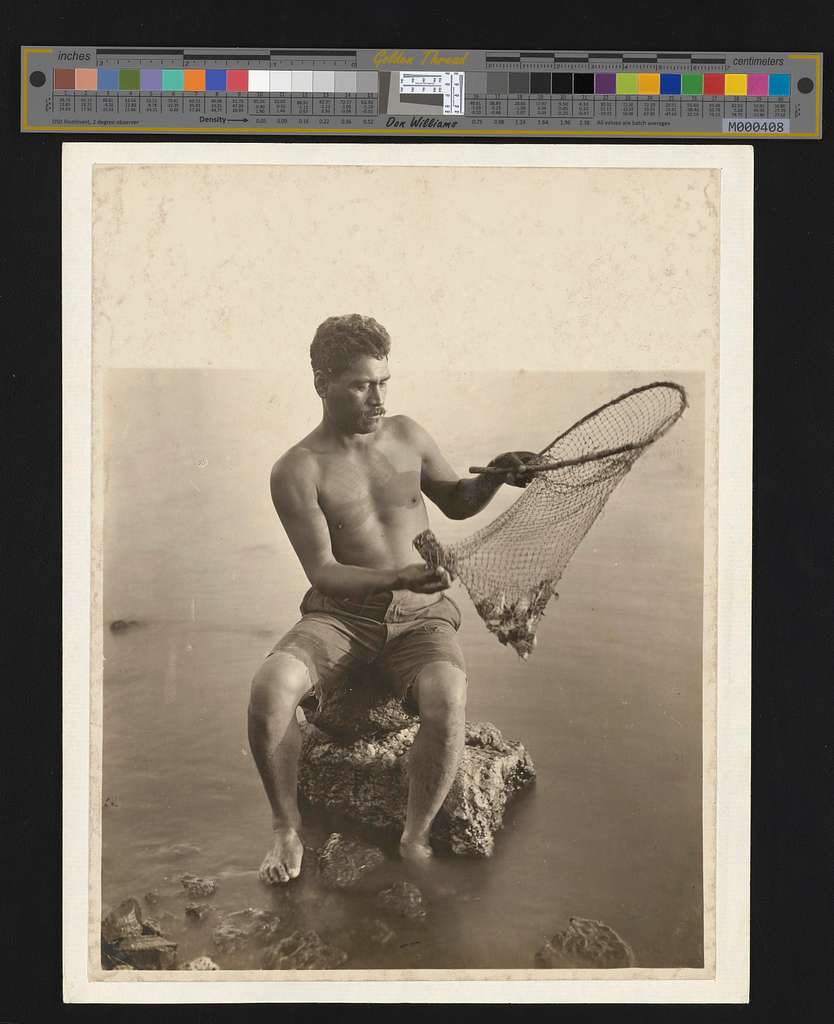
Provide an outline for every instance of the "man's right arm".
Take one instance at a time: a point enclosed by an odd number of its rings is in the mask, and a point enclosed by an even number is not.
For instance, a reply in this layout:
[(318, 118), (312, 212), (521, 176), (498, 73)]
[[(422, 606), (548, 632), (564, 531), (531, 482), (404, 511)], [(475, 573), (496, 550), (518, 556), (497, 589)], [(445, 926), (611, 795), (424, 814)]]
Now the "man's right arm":
[(271, 473), (270, 488), (274, 506), (311, 585), (323, 593), (333, 597), (362, 598), (378, 591), (400, 589), (410, 589), (417, 592), (430, 593), (447, 588), (450, 582), (445, 570), (435, 570), (422, 565), (412, 565), (398, 569), (375, 569), (338, 563), (333, 556), (328, 524), (319, 504), (315, 479), (315, 463), (308, 453), (296, 449), (290, 451), (275, 464)]

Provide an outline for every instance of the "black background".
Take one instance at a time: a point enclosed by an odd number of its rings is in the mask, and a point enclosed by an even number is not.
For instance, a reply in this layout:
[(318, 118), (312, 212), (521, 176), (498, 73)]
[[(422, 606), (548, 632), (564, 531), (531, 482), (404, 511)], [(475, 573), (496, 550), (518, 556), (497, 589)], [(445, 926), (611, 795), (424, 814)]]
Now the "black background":
[[(281, 1014), (284, 1018), (341, 1020), (350, 1014), (416, 1016), (429, 1008), (330, 1006), (61, 1006), (61, 940), (60, 399), (61, 141), (170, 141), (171, 137), (19, 134), (19, 45), (326, 46), (572, 49), (825, 51), (833, 36), (828, 4), (816, 3), (780, 7), (680, 5), (664, 14), (649, 8), (641, 19), (633, 5), (605, 15), (601, 6), (415, 7), (406, 13), (392, 0), (387, 8), (350, 4), (182, 6), (13, 4), (5, 13), (1, 91), (5, 180), (2, 240), (3, 378), (5, 512), (3, 649), (8, 662), (0, 687), (4, 722), (0, 892), (0, 1024), (86, 1015), (102, 1020), (167, 1015), (202, 1021)], [(831, 146), (824, 141), (759, 141), (755, 148), (755, 306), (753, 734), (751, 1005), (747, 1006), (491, 1007), (486, 1012), (500, 1014), (556, 1013), (574, 1018), (613, 1012), (634, 1021), (764, 1018), (813, 1022), (831, 1017), (832, 937), (831, 865), (834, 861), (831, 753), (832, 611), (832, 347), (834, 343)], [(484, 1011), (461, 1005), (449, 1011), (469, 1018)], [(823, 112), (832, 110), (831, 81), (823, 96)]]

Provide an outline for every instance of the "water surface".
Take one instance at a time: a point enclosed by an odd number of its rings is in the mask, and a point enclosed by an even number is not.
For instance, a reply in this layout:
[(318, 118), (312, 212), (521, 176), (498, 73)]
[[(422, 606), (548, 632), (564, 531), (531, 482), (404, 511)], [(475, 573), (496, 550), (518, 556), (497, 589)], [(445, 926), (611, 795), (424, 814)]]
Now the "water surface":
[[(275, 457), (316, 423), (315, 395), (286, 394), (278, 376), (228, 371), (118, 371), (110, 374), (106, 410), (105, 619), (139, 623), (120, 632), (105, 630), (102, 895), (104, 907), (157, 888), (184, 958), (206, 954), (229, 967), (258, 967), (257, 958), (223, 958), (211, 949), (211, 922), (186, 927), (178, 876), (186, 871), (218, 878), (217, 908), (269, 907), (351, 951), (347, 967), (530, 968), (535, 951), (573, 915), (601, 919), (630, 942), (642, 967), (702, 966), (701, 699), (703, 397), (699, 377), (677, 376), (690, 392), (690, 408), (682, 421), (635, 465), (571, 561), (540, 629), (538, 649), (525, 664), (487, 632), (459, 584), (452, 591), (465, 616), (460, 635), (470, 674), (469, 719), (490, 721), (531, 751), (538, 781), (511, 804), (491, 860), (439, 857), (418, 880), (430, 907), (426, 923), (396, 923), (396, 938), (383, 948), (363, 939), (363, 922), (377, 916), (369, 897), (392, 881), (412, 876), (383, 840), (389, 859), (355, 894), (324, 894), (317, 885), (312, 855), (291, 891), (272, 891), (255, 875), (270, 838), (270, 815), (245, 736), (249, 679), (275, 640), (294, 622), (306, 582), (268, 499), (268, 474)], [(409, 412), (431, 430), (458, 471), (510, 448), (541, 448), (582, 414), (651, 376), (522, 374), (411, 380), (390, 395), (389, 410)], [(442, 541), (463, 536), (489, 520), (519, 494), (506, 487), (490, 508), (471, 521), (452, 523), (431, 507), (431, 524)], [(308, 841), (319, 845), (340, 822), (316, 811), (307, 815)]]

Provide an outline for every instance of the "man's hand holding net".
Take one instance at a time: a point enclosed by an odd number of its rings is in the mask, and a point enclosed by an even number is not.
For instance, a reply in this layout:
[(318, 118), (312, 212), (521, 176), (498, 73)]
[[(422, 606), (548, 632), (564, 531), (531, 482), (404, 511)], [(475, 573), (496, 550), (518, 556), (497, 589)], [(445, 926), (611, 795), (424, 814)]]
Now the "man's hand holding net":
[(513, 451), (499, 454), (488, 463), (488, 469), (501, 469), (506, 467), (507, 473), (503, 478), (503, 482), (512, 486), (524, 488), (534, 479), (534, 472), (526, 471), (525, 467), (528, 462), (537, 458), (537, 453), (528, 451)]

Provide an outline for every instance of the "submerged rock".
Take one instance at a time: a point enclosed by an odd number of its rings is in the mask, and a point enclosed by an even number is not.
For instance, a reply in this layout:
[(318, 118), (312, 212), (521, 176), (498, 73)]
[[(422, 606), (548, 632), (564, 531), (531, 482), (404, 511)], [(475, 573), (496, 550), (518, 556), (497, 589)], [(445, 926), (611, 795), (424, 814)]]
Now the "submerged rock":
[(415, 920), (425, 919), (427, 912), (422, 893), (416, 885), (407, 881), (400, 881), (395, 883), (389, 888), (378, 893), (375, 901), (378, 905), (397, 915)]
[(228, 921), (224, 921), (212, 932), (212, 942), (219, 951), (226, 954), (238, 952), (246, 947), (250, 939), (242, 929)]
[(128, 965), (138, 970), (162, 970), (173, 969), (176, 965), (177, 943), (163, 936), (142, 935), (122, 940), (107, 951), (108, 959), (114, 964)]
[(159, 899), (160, 899), (158, 890), (154, 889), (147, 892), (144, 896), (144, 902), (150, 906), (153, 906), (159, 903)]
[(239, 928), (252, 940), (256, 943), (264, 945), (275, 940), (281, 921), (280, 916), (274, 912), (250, 907), (234, 912), (228, 916), (227, 920)]
[(158, 923), (151, 919), (145, 919), (139, 901), (132, 897), (123, 901), (103, 919), (101, 932), (102, 962), (110, 967), (129, 967), (137, 969), (169, 969), (176, 964), (177, 943), (164, 936)]
[(187, 919), (192, 922), (202, 921), (217, 909), (213, 905), (205, 903), (188, 903), (185, 908), (185, 915)]
[(212, 940), (216, 948), (223, 953), (235, 953), (254, 945), (266, 945), (276, 940), (281, 924), (281, 918), (273, 912), (252, 908), (245, 909), (226, 915), (212, 934)]
[[(310, 803), (328, 808), (358, 822), (399, 835), (404, 824), (408, 789), (408, 754), (417, 731), (417, 723), (375, 739), (359, 739), (345, 746), (309, 723), (302, 725), (303, 743), (299, 771), (299, 791)], [(512, 795), (535, 779), (535, 769), (529, 754), (519, 742), (506, 740), (492, 723), (467, 723), (464, 753), (454, 782), (433, 827), (431, 839), (460, 855), (491, 856), (496, 832), (502, 827), (505, 806)]]
[(216, 892), (217, 886), (216, 880), (197, 877), (192, 874), (186, 874), (180, 877), (180, 881), (189, 896), (193, 898), (207, 897), (212, 895)]
[(396, 937), (396, 933), (382, 920), (376, 918), (370, 923), (367, 935), (369, 940), (376, 945), (386, 945)]
[(108, 944), (113, 944), (122, 940), (137, 937), (143, 935), (143, 916), (141, 907), (137, 900), (131, 897), (125, 900), (107, 914), (102, 923), (102, 940)]
[(325, 943), (315, 931), (296, 932), (265, 951), (262, 963), (263, 969), (292, 970), (327, 970), (337, 968), (349, 958), (345, 951)]
[(116, 633), (125, 632), (132, 629), (141, 628), (144, 624), (140, 620), (132, 619), (122, 620), (124, 619), (116, 619), (111, 622), (109, 627), (111, 632)]
[(217, 971), (221, 969), (212, 959), (207, 956), (201, 956), (190, 961), (184, 966), (183, 970), (194, 971)]
[(633, 967), (636, 961), (633, 951), (614, 930), (600, 921), (571, 917), (568, 928), (555, 934), (535, 955), (536, 967), (553, 968), (592, 968), (611, 969)]
[(364, 876), (380, 865), (385, 859), (383, 852), (377, 847), (366, 844), (356, 839), (349, 838), (339, 833), (332, 833), (319, 854), (319, 873), (325, 885), (334, 888), (348, 888), (354, 885)]

